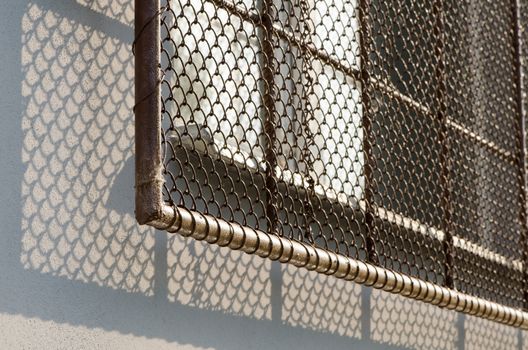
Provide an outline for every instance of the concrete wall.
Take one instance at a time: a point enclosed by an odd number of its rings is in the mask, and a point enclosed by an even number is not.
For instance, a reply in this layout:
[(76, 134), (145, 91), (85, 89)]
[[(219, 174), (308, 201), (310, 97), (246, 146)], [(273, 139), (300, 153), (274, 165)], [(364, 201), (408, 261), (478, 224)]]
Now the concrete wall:
[(0, 246), (0, 349), (401, 349), (521, 349), (526, 342), (521, 331), (364, 288), (346, 282), (158, 232), (136, 224), (133, 215), (133, 59), (131, 53), (133, 10), (132, 0), (2, 0), (0, 4)]

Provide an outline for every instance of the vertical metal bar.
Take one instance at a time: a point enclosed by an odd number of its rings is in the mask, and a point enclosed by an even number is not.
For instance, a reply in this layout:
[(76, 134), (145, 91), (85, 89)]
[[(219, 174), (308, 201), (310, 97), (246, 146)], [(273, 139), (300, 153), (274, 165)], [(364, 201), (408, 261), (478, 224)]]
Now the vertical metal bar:
[(436, 0), (433, 9), (433, 14), (436, 21), (434, 26), (435, 46), (434, 56), (438, 59), (435, 68), (436, 85), (435, 98), (437, 102), (436, 113), (437, 119), (440, 124), (439, 140), (441, 147), (440, 159), (441, 171), (442, 202), (443, 220), (442, 227), (445, 233), (445, 238), (443, 242), (443, 249), (445, 256), (445, 286), (449, 288), (454, 288), (453, 269), (454, 260), (453, 257), (453, 239), (450, 228), (451, 222), (450, 179), (449, 181), (450, 173), (449, 141), (448, 134), (446, 93), (447, 95), (445, 64), (445, 45), (444, 0)]
[(262, 68), (262, 74), (264, 82), (264, 92), (263, 97), (264, 117), (265, 147), (264, 152), (266, 163), (265, 180), (265, 184), (268, 194), (266, 205), (266, 214), (268, 221), (268, 232), (274, 233), (278, 233), (278, 219), (276, 203), (277, 189), (277, 185), (274, 172), (277, 165), (277, 160), (275, 152), (276, 137), (275, 124), (274, 77), (274, 71), (273, 67), (274, 55), (272, 31), (273, 29), (273, 21), (272, 14), (273, 0), (264, 0), (262, 10), (262, 26), (264, 31), (263, 36), (263, 50), (264, 60)]
[[(312, 230), (312, 226), (315, 221), (315, 215), (318, 210), (318, 205), (319, 201), (315, 192), (315, 173), (313, 165), (314, 161), (311, 153), (310, 148), (315, 145), (314, 135), (311, 129), (318, 123), (314, 116), (310, 99), (313, 95), (314, 91), (313, 70), (313, 56), (310, 50), (302, 50), (301, 78), (302, 84), (302, 88), (301, 101), (303, 101), (301, 124), (302, 130), (305, 139), (301, 156), (301, 162), (305, 168), (305, 173), (308, 184), (306, 191), (303, 196), (303, 207), (304, 213), (307, 218), (305, 225), (305, 238), (311, 243), (315, 242)], [(312, 38), (311, 38), (313, 27), (310, 17), (311, 13), (310, 6), (307, 0), (300, 0), (300, 27), (302, 28), (301, 37), (301, 47), (307, 47)]]
[(359, 4), (360, 40), (360, 69), (361, 91), (362, 115), (363, 139), (364, 167), (364, 178), (365, 186), (364, 191), (365, 209), (366, 231), (366, 243), (367, 257), (368, 261), (377, 264), (379, 263), (375, 245), (376, 239), (374, 223), (373, 206), (373, 176), (372, 171), (373, 167), (372, 140), (372, 116), (370, 115), (372, 86), (371, 85), (370, 59), (371, 49), (373, 49), (372, 40), (372, 34), (370, 14), (371, 0), (359, 0)]
[(519, 118), (518, 137), (520, 138), (519, 143), (518, 158), (519, 177), (521, 192), (520, 196), (521, 206), (519, 217), (522, 229), (521, 239), (523, 248), (522, 261), (523, 259), (523, 292), (524, 290), (523, 300), (524, 308), (528, 310), (528, 225), (527, 220), (528, 216), (527, 211), (527, 185), (528, 185), (526, 172), (527, 168), (526, 159), (526, 113), (523, 101), (523, 87), (524, 79), (522, 67), (523, 52), (522, 41), (522, 31), (520, 5), (519, 0), (514, 0), (512, 5), (514, 23), (513, 24), (513, 41), (515, 52), (515, 64), (517, 99), (517, 107)]
[(160, 77), (159, 71), (160, 53), (160, 28), (159, 17), (160, 5), (159, 0), (135, 0), (135, 38), (134, 42), (135, 62), (135, 161), (135, 178), (136, 196), (135, 200), (137, 221), (142, 225), (162, 217), (162, 193), (163, 179), (161, 173), (162, 166), (161, 153), (161, 126)]

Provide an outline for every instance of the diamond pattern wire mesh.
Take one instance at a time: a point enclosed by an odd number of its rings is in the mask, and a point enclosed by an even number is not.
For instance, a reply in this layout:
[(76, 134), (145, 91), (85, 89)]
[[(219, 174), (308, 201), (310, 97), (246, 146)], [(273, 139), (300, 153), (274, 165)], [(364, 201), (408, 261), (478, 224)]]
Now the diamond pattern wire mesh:
[(163, 195), (164, 204), (203, 213), (226, 221), (317, 247), (487, 300), (520, 309), (525, 305), (525, 278), (523, 274), (526, 252), (524, 123), (520, 90), (519, 41), (526, 13), (510, 0), (386, 0), (162, 0), (160, 5), (161, 135)]

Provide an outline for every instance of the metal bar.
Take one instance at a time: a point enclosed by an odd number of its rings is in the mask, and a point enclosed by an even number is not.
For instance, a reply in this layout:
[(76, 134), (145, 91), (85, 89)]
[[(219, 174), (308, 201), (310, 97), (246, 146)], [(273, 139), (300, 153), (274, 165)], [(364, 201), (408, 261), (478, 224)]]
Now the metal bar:
[(443, 221), (444, 239), (442, 243), (445, 260), (444, 266), (445, 272), (445, 286), (449, 288), (454, 288), (454, 279), (453, 275), (454, 267), (454, 258), (453, 239), (450, 228), (451, 222), (450, 178), (449, 139), (447, 129), (447, 109), (446, 96), (447, 92), (446, 83), (446, 77), (444, 56), (445, 46), (445, 30), (444, 19), (443, 0), (436, 0), (433, 7), (433, 16), (436, 20), (434, 28), (434, 34), (436, 38), (435, 47), (435, 57), (439, 58), (435, 66), (436, 87), (435, 92), (436, 101), (438, 101), (436, 113), (436, 117), (440, 125), (440, 130), (439, 135), (441, 147), (440, 157), (442, 194), (441, 205), (443, 212)]
[[(314, 112), (310, 100), (314, 95), (314, 81), (315, 73), (313, 69), (314, 62), (312, 52), (308, 50), (301, 57), (301, 88), (302, 114), (300, 120), (301, 130), (304, 140), (301, 150), (300, 160), (304, 166), (305, 178), (307, 183), (306, 190), (302, 199), (303, 213), (306, 219), (304, 221), (304, 236), (310, 243), (314, 243), (312, 229), (315, 222), (315, 214), (320, 208), (320, 202), (312, 200), (317, 198), (315, 190), (315, 178), (311, 175), (315, 173), (313, 166), (315, 159), (312, 158), (311, 149), (315, 144), (313, 129), (315, 125), (319, 125), (314, 129), (319, 129), (320, 125), (314, 116)], [(310, 20), (311, 14), (310, 5), (307, 0), (299, 0), (300, 11), (301, 43), (303, 48), (311, 39), (314, 28), (312, 21)]]
[(160, 5), (159, 0), (135, 0), (135, 38), (134, 42), (135, 64), (135, 105), (134, 109), (135, 115), (135, 200), (137, 220), (141, 225), (162, 216), (162, 188), (163, 184), (161, 150), (161, 130), (160, 75), (158, 65), (160, 61), (160, 28), (159, 17)]
[[(502, 148), (495, 143), (475, 133), (459, 123), (458, 123), (448, 116), (446, 116), (445, 121), (448, 127), (475, 142), (480, 144), (493, 153), (512, 164), (517, 163), (517, 158), (513, 153)], [(396, 99), (404, 103), (418, 112), (429, 117), (434, 117), (433, 113), (429, 107), (424, 105), (408, 96), (403, 94), (394, 88), (374, 78), (371, 78), (371, 84), (380, 91), (391, 97)]]
[(148, 224), (153, 227), (221, 246), (226, 246), (234, 250), (240, 250), (247, 253), (293, 265), (369, 286), (430, 304), (476, 316), (500, 323), (517, 327), (528, 330), (528, 313), (523, 311), (462, 293), (393, 271), (303, 243), (233, 223), (194, 211), (165, 205), (160, 219), (152, 221)]
[(448, 117), (446, 120), (447, 126), (461, 134), (462, 136), (466, 137), (471, 140), (478, 143), (483, 146), (488, 150), (495, 154), (504, 160), (508, 161), (509, 163), (513, 164), (517, 163), (517, 158), (515, 154), (502, 148), (495, 143), (490, 141), (466, 128), (466, 127), (460, 124)]
[(381, 92), (387, 95), (404, 103), (416, 111), (422, 114), (429, 116), (433, 114), (428, 106), (425, 105), (402, 93), (395, 88), (380, 80), (370, 76), (370, 83)]
[(263, 32), (262, 43), (263, 47), (264, 61), (262, 65), (262, 76), (264, 81), (263, 100), (264, 114), (263, 112), (265, 137), (264, 140), (264, 156), (266, 161), (265, 180), (265, 184), (267, 192), (266, 207), (265, 209), (268, 222), (268, 232), (278, 232), (278, 218), (276, 205), (277, 187), (274, 171), (277, 165), (277, 161), (275, 151), (276, 135), (275, 126), (274, 76), (275, 72), (273, 67), (274, 55), (272, 32), (273, 17), (272, 19), (273, 0), (263, 0), (263, 4), (261, 19)]
[[(448, 127), (473, 141), (478, 143), (501, 158), (513, 164), (517, 163), (517, 159), (515, 154), (502, 148), (495, 143), (477, 134), (466, 127), (458, 123), (448, 116), (446, 116), (445, 121)], [(396, 99), (404, 103), (418, 112), (429, 117), (434, 117), (433, 113), (429, 107), (424, 105), (408, 96), (403, 94), (394, 88), (376, 79), (371, 78), (371, 84), (380, 91), (391, 97)]]
[(358, 15), (360, 27), (360, 70), (361, 92), (362, 114), (364, 169), (364, 192), (365, 210), (366, 232), (366, 248), (368, 261), (377, 264), (379, 263), (379, 258), (376, 251), (376, 242), (377, 238), (374, 220), (373, 203), (373, 171), (374, 163), (372, 148), (375, 141), (371, 140), (372, 136), (372, 117), (370, 113), (371, 101), (371, 86), (372, 78), (370, 72), (370, 59), (369, 61), (370, 50), (373, 49), (370, 22), (370, 0), (359, 0)]
[(480, 245), (470, 241), (457, 236), (453, 232), (453, 247), (461, 249), (475, 256), (480, 257), (486, 260), (494, 262), (515, 270), (521, 272), (523, 271), (523, 266), (524, 264), (522, 260), (508, 258), (503, 255), (497, 253)]
[(218, 7), (223, 9), (239, 17), (244, 20), (251, 22), (255, 24), (262, 24), (262, 19), (260, 14), (256, 11), (247, 10), (245, 7), (236, 4), (231, 1), (219, 0), (208, 0)]
[(293, 44), (302, 50), (307, 51), (315, 57), (319, 59), (324, 63), (349, 76), (353, 78), (358, 79), (360, 72), (357, 68), (346, 64), (333, 57), (323, 50), (317, 49), (313, 43), (309, 42), (304, 42), (294, 34), (288, 31), (276, 24), (274, 24), (273, 27), (274, 33), (280, 38), (289, 42)]
[(522, 53), (521, 20), (520, 4), (518, 0), (513, 0), (514, 36), (515, 60), (517, 100), (517, 107), (519, 115), (519, 128), (518, 137), (520, 138), (518, 154), (517, 158), (518, 162), (520, 187), (521, 189), (520, 200), (521, 208), (519, 212), (519, 218), (522, 229), (521, 239), (523, 252), (522, 256), (524, 269), (523, 270), (524, 308), (528, 309), (528, 269), (526, 268), (528, 263), (528, 206), (527, 202), (528, 198), (527, 192), (528, 186), (527, 174), (526, 153), (527, 149), (526, 138), (526, 112), (524, 108), (523, 97), (523, 87), (524, 79), (522, 67)]

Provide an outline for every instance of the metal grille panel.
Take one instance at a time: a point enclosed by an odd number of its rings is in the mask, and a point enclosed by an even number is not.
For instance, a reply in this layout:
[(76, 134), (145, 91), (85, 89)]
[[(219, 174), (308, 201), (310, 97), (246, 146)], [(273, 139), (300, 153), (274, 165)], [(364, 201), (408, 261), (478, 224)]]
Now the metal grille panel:
[[(286, 261), (300, 259), (293, 255), (285, 258), (285, 242), (305, 250), (317, 252), (313, 268), (321, 267), (319, 252), (327, 252), (332, 274), (337, 272), (342, 258), (377, 275), (366, 275), (364, 282), (387, 290), (385, 281), (392, 272), (404, 280), (423, 281), (436, 294), (430, 297), (411, 283), (409, 296), (434, 302), (439, 286), (453, 308), (460, 304), (460, 297), (453, 301), (451, 295), (464, 295), (486, 305), (486, 300), (518, 311), (526, 306), (526, 232), (524, 106), (522, 87), (525, 11), (513, 1), (441, 0), (414, 1), (340, 0), (163, 0), (136, 6), (136, 55), (139, 62), (154, 62), (137, 68), (136, 80), (138, 221), (173, 231), (180, 231), (218, 244), (222, 231), (232, 236), (225, 244), (251, 252), (251, 243), (259, 255), (271, 256), (281, 242), (276, 258)], [(269, 240), (269, 253), (259, 252), (262, 236)], [(245, 232), (239, 248), (232, 246), (237, 232)], [(256, 233), (257, 242), (250, 242), (246, 232)], [(183, 217), (193, 217), (185, 230)], [(145, 128), (146, 115), (155, 122)], [(459, 310), (468, 312), (470, 307), (464, 304)]]

